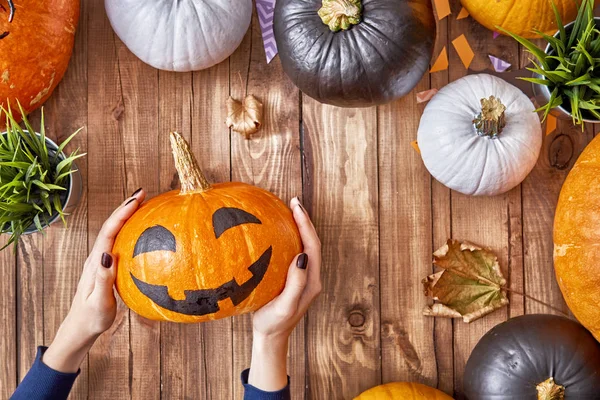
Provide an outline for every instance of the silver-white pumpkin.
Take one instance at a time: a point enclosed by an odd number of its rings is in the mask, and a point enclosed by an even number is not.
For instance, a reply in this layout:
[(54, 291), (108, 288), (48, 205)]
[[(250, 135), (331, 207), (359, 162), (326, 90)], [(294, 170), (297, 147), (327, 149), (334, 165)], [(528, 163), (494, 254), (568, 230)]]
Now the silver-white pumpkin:
[(191, 71), (205, 69), (217, 64), (229, 57), (240, 44), (251, 22), (252, 10), (252, 0), (105, 0), (105, 8), (111, 24), (116, 34), (133, 53), (144, 62), (158, 69), (174, 71)]
[[(477, 74), (464, 77), (443, 87), (426, 106), (419, 125), (417, 142), (425, 165), (433, 177), (449, 188), (468, 195), (485, 195), (490, 196), (507, 192), (522, 182), (535, 166), (540, 153), (543, 138), (539, 118), (531, 101), (524, 93), (514, 86), (499, 78), (485, 74)], [(488, 136), (474, 126), (474, 120), (482, 115), (482, 99), (488, 99), (494, 95), (497, 108), (505, 109), (501, 116), (505, 124), (497, 135)], [(491, 123), (492, 130), (499, 127)]]

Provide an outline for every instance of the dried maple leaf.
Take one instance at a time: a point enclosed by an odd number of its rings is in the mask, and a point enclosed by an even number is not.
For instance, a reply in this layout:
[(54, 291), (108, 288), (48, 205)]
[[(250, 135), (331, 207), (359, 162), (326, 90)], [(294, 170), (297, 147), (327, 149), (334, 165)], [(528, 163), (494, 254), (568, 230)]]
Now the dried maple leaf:
[(464, 322), (468, 323), (505, 306), (509, 303), (506, 293), (506, 281), (500, 269), (497, 257), (488, 249), (483, 249), (469, 243), (463, 243), (449, 239), (446, 244), (434, 253), (434, 265), (444, 269), (429, 276), (422, 281), (425, 289), (425, 295), (434, 299), (434, 304), (425, 308), (424, 315), (431, 316), (454, 318), (462, 317)]
[(227, 115), (226, 124), (235, 131), (245, 136), (246, 139), (250, 139), (250, 136), (258, 131), (262, 124), (263, 110), (263, 104), (258, 101), (253, 95), (249, 95), (244, 99), (243, 103), (234, 99), (231, 96), (227, 101)]

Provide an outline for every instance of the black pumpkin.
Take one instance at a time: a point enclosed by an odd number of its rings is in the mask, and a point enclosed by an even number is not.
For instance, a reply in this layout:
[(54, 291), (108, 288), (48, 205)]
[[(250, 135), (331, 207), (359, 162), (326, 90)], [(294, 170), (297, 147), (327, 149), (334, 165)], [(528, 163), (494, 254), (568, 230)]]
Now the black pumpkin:
[(575, 321), (555, 315), (532, 314), (513, 318), (495, 327), (482, 337), (474, 349), (467, 363), (464, 378), (464, 390), (468, 400), (536, 400), (540, 399), (557, 400), (591, 400), (600, 399), (600, 345), (586, 329)]
[(359, 0), (277, 0), (274, 18), (274, 32), (283, 68), (286, 73), (304, 93), (323, 103), (347, 107), (361, 107), (386, 103), (403, 96), (414, 88), (428, 69), (434, 45), (436, 29), (431, 0)]

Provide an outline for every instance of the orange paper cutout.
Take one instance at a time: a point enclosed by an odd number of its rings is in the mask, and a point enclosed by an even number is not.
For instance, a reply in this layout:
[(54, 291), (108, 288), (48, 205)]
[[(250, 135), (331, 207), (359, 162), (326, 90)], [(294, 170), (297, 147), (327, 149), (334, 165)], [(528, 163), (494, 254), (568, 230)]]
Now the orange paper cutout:
[(464, 66), (468, 69), (474, 57), (474, 53), (469, 44), (464, 34), (462, 34), (454, 40), (453, 39), (452, 43), (458, 54)]
[(470, 15), (466, 8), (462, 7), (462, 8), (456, 19), (458, 20), (466, 18)]
[(415, 140), (411, 142), (411, 145), (416, 152), (420, 155), (421, 154), (420, 150), (418, 146), (417, 140)]
[(438, 57), (432, 67), (430, 71), (431, 73), (440, 71), (447, 70), (449, 65), (448, 58), (447, 50), (445, 46), (444, 46)]
[(434, 0), (436, 10), (438, 17), (439, 21), (451, 14), (449, 0)]
[(549, 114), (546, 119), (546, 135), (548, 135), (552, 133), (556, 130), (557, 126), (557, 119), (553, 115)]

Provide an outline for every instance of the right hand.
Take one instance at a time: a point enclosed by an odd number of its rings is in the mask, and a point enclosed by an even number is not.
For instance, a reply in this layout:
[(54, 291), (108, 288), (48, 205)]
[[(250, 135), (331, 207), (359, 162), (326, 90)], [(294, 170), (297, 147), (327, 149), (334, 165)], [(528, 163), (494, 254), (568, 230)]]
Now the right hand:
[(290, 204), (294, 218), (299, 230), (304, 247), (304, 252), (296, 256), (289, 267), (285, 288), (279, 296), (254, 313), (253, 320), (253, 340), (252, 359), (248, 381), (252, 386), (265, 391), (275, 391), (283, 389), (287, 384), (287, 370), (286, 365), (288, 341), (290, 335), (295, 327), (305, 314), (313, 300), (318, 296), (322, 289), (320, 274), (321, 262), (321, 244), (314, 227), (308, 215), (297, 198), (293, 198)]
[(321, 260), (321, 244), (311, 220), (297, 198), (293, 198), (290, 204), (294, 218), (298, 227), (304, 248), (304, 252), (296, 256), (289, 267), (285, 288), (281, 294), (273, 300), (254, 313), (253, 320), (253, 326), (254, 336), (264, 337), (272, 339), (287, 338), (304, 315), (312, 302), (320, 293), (322, 289), (320, 274)]

